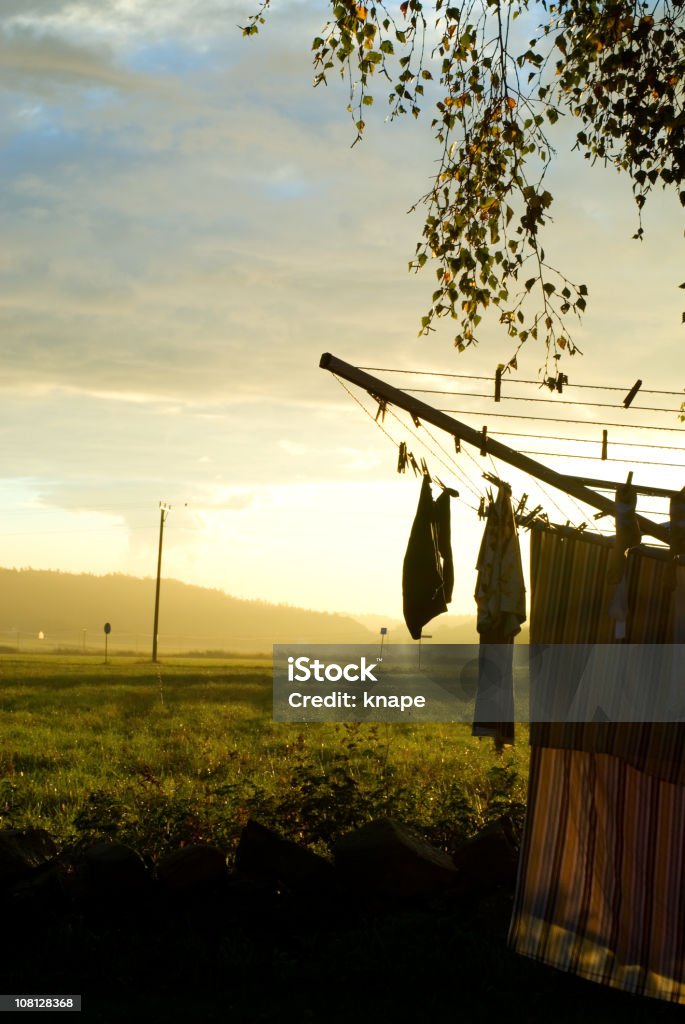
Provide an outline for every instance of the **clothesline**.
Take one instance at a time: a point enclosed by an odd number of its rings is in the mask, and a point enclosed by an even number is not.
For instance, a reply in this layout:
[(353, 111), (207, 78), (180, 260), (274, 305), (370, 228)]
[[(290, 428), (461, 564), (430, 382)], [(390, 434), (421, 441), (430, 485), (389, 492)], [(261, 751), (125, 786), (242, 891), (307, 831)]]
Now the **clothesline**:
[[(412, 436), (426, 448), (425, 433), (453, 467), (492, 465), (496, 475), (483, 474), (497, 489), (478, 555), (476, 594), (479, 649), (474, 734), (493, 736), (497, 750), (514, 741), (514, 638), (529, 613), (531, 642), (551, 653), (551, 659), (530, 661), (531, 762), (527, 811), (508, 943), (519, 953), (586, 978), (637, 994), (685, 1004), (685, 900), (683, 896), (685, 797), (685, 741), (680, 663), (656, 677), (652, 660), (634, 681), (627, 666), (636, 660), (632, 645), (663, 650), (685, 638), (685, 495), (652, 485), (644, 493), (671, 499), (669, 528), (641, 518), (636, 510), (640, 489), (632, 484), (632, 471), (625, 484), (617, 484), (614, 503), (603, 495), (609, 482), (560, 474), (468, 426), (326, 354), (322, 366), (340, 368), (346, 379), (366, 389), (379, 408), (376, 416), (364, 409), (377, 425), (393, 403), (413, 420)], [(420, 640), (424, 624), (447, 609), (454, 579), (449, 537), (449, 500), (445, 492), (434, 501), (426, 474), (403, 568), (403, 605), (412, 637)], [(526, 606), (521, 558), (510, 487), (503, 484), (493, 453), (513, 471), (527, 473), (543, 491), (545, 482), (565, 492), (580, 509), (579, 498), (616, 520), (616, 536), (613, 542), (565, 530), (533, 527), (531, 541), (530, 612)], [(650, 720), (643, 711), (657, 693), (665, 699), (669, 717)], [(641, 528), (669, 543), (662, 552), (640, 544)], [(455, 453), (449, 452), (424, 423), (457, 439)], [(623, 663), (612, 672), (612, 651), (623, 651)], [(480, 460), (465, 445), (480, 449)], [(638, 706), (640, 718), (629, 715)]]
[[(581, 419), (565, 419), (558, 417), (537, 416), (511, 413), (498, 413), (489, 411), (448, 408), (435, 406), (439, 412), (470, 415), (471, 416), (531, 420), (549, 422), (579, 424), (590, 427), (614, 427), (623, 429), (656, 431), (676, 433), (685, 433), (685, 428), (673, 427), (662, 427), (649, 424), (639, 424), (607, 422), (597, 424)], [(459, 397), (463, 398), (468, 396), (460, 395)]]
[[(685, 474), (685, 465), (648, 459), (620, 458), (612, 455), (610, 461), (627, 465), (637, 464), (682, 469)], [(579, 459), (597, 461), (599, 457), (595, 455), (588, 455), (543, 451), (524, 449), (518, 449), (522, 454), (533, 455), (541, 455), (552, 458)], [(497, 436), (493, 432), (493, 436)]]
[[(477, 470), (475, 478), (457, 461), (456, 454), (449, 451), (428, 428), (425, 423), (420, 423), (420, 430), (427, 435), (443, 455), (436, 452), (416, 428), (403, 421), (399, 415), (391, 406), (387, 406), (385, 412), (393, 417), (401, 427), (409, 433), (439, 464), (456, 478), (457, 484), (465, 487), (475, 499), (477, 503), (488, 500), (487, 490), (483, 481), (483, 469), (481, 463), (465, 446), (458, 454), (465, 457)], [(389, 432), (378, 417), (358, 398), (338, 375), (332, 374), (347, 394), (359, 405), (368, 417), (391, 442), (397, 450), (401, 444)], [(534, 483), (542, 495), (546, 504), (555, 508), (562, 521), (567, 521), (571, 518), (539, 480)], [(569, 495), (567, 499), (573, 503), (580, 518), (572, 524), (577, 528), (589, 519), (588, 512), (584, 511), (579, 503)], [(480, 504), (474, 506), (460, 496), (461, 503), (472, 511), (479, 512)], [(501, 478), (503, 474), (491, 456), (490, 463), (494, 471), (494, 475)], [(604, 529), (600, 526), (593, 526), (593, 531), (608, 535), (610, 531)], [(536, 502), (529, 502), (533, 508)]]
[[(421, 376), (429, 376), (441, 378), (469, 380), (494, 381), (494, 376), (457, 374), (435, 371), (366, 366), (360, 366), (359, 369), (371, 372), (400, 373)], [(626, 394), (630, 392), (633, 385), (618, 386), (614, 385), (598, 385), (566, 382), (562, 386), (566, 388), (570, 387), (584, 389), (614, 391)], [(508, 376), (505, 378), (507, 384), (524, 385), (546, 386), (546, 380), (537, 380), (525, 379)], [(682, 390), (678, 391), (651, 389), (640, 387), (640, 394), (666, 395), (680, 397), (685, 399), (685, 394)]]
[[(590, 402), (585, 401), (580, 402), (558, 398), (540, 398), (524, 396), (512, 396), (501, 394), (500, 401), (515, 401), (531, 403), (550, 403), (558, 405), (586, 406), (600, 408), (625, 409), (623, 403)], [(474, 392), (457, 392), (445, 390), (413, 388), (405, 388), (406, 392), (410, 394), (428, 394), (447, 395), (460, 398), (477, 398), (492, 399), (492, 395)], [(668, 413), (678, 416), (680, 409), (634, 405), (630, 405), (631, 412), (646, 412), (644, 411)]]
[[(515, 431), (503, 431), (497, 430), (492, 433), (502, 437), (520, 437), (530, 439), (536, 439), (571, 442), (587, 444), (597, 444), (597, 440), (593, 438), (578, 438), (555, 434), (538, 434)], [(660, 450), (684, 451), (682, 446), (668, 445), (656, 445), (641, 441), (616, 441), (612, 439), (612, 447), (616, 446)], [(588, 426), (596, 427), (595, 423)]]

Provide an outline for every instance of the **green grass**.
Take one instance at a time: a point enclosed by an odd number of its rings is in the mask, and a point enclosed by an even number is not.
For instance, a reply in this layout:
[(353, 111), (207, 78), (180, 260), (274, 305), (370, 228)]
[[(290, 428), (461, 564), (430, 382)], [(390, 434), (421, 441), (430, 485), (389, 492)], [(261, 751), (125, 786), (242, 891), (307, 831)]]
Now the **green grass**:
[[(339, 833), (378, 814), (393, 813), (447, 850), (502, 811), (521, 819), (528, 759), (527, 736), (522, 728), (516, 748), (498, 759), (490, 741), (477, 741), (463, 725), (284, 725), (271, 721), (271, 678), (268, 660), (208, 661), (169, 659), (161, 666), (118, 658), (109, 667), (89, 657), (0, 656), (0, 826), (44, 826), (63, 844), (104, 835), (128, 841), (154, 857), (182, 842), (200, 838), (232, 848), (249, 814), (324, 852)], [(398, 906), (379, 915), (360, 900), (331, 905), (292, 897), (256, 899), (254, 907), (219, 906), (143, 905), (128, 924), (75, 912), (59, 918), (29, 918), (8, 903), (6, 930), (11, 937), (0, 972), (0, 985), (5, 992), (82, 992), (88, 1019), (109, 1024), (137, 1012), (150, 1021), (341, 1022), (491, 1020), (501, 1017), (530, 1024), (597, 1024), (617, 1020), (632, 1024), (680, 1021), (683, 1009), (615, 992), (526, 960), (505, 948), (511, 893), (498, 890), (466, 907), (449, 898), (415, 909)]]
[(340, 833), (379, 814), (392, 814), (415, 826), (436, 843), (448, 849), (505, 810), (520, 820), (524, 801), (528, 751), (524, 733), (515, 749), (497, 758), (490, 742), (473, 739), (465, 725), (285, 724), (271, 721), (271, 666), (266, 659), (205, 660), (172, 658), (159, 665), (120, 657), (106, 667), (100, 657), (0, 656), (0, 707), (3, 741), (0, 751), (0, 827), (44, 826), (61, 844), (105, 834), (126, 841), (154, 856), (187, 841), (213, 841), (232, 849), (250, 814), (323, 852)]

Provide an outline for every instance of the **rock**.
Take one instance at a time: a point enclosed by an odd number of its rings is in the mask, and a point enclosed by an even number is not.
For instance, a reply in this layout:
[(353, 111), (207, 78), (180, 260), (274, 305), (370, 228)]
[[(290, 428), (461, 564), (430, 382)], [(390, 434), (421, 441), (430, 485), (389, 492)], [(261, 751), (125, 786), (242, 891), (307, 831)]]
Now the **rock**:
[(344, 836), (334, 845), (335, 865), (347, 883), (364, 892), (386, 897), (411, 899), (417, 897), (430, 896), (457, 886), (458, 873), (452, 860), (447, 854), (434, 848), (420, 838), (412, 834), (405, 826), (390, 818), (375, 820)]
[(324, 858), (303, 846), (284, 838), (274, 831), (251, 819), (243, 829), (236, 854), (235, 867), (240, 873), (280, 884), (296, 892), (312, 892), (331, 886), (334, 872), (331, 864)]
[(33, 876), (18, 883), (8, 890), (4, 899), (1, 914), (6, 927), (16, 931), (28, 934), (35, 932), (36, 927), (51, 926), (68, 912), (70, 904), (63, 882), (63, 869), (59, 864), (49, 867)]
[(518, 852), (513, 841), (510, 824), (507, 819), (499, 819), (490, 823), (461, 846), (454, 855), (454, 862), (460, 872), (463, 884), (469, 887), (475, 893), (482, 893), (497, 885), (515, 885), (518, 861)]
[(209, 845), (190, 845), (178, 849), (163, 857), (157, 865), (156, 876), (161, 885), (168, 889), (178, 892), (188, 892), (200, 889), (205, 890), (224, 883), (227, 878), (226, 854), (217, 847)]
[(0, 887), (13, 885), (23, 879), (30, 877), (34, 870), (54, 858), (57, 852), (54, 842), (45, 830), (38, 828), (34, 829), (0, 829)]
[(147, 887), (150, 880), (146, 864), (142, 857), (136, 850), (122, 843), (101, 841), (85, 849), (82, 854), (83, 863), (87, 868), (93, 886), (102, 892), (114, 896), (136, 896)]

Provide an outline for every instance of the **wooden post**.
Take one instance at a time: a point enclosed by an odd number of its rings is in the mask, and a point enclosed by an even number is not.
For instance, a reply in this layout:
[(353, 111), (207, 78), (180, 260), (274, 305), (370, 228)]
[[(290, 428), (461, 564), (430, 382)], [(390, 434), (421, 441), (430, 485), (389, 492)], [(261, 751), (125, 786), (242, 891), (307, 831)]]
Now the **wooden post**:
[(502, 369), (498, 367), (496, 371), (495, 382), (495, 390), (494, 399), (498, 404), (501, 400), (501, 391)]
[(154, 616), (153, 635), (152, 658), (153, 663), (157, 662), (159, 610), (160, 596), (161, 571), (163, 540), (164, 524), (171, 507), (160, 502), (160, 519), (159, 540), (156, 583)]
[[(320, 366), (373, 394), (382, 397), (392, 404), (449, 433), (476, 448), (480, 451), (483, 437), (481, 432), (417, 399), (329, 353), (321, 355)], [(493, 457), (507, 463), (597, 509), (606, 514), (615, 516), (615, 504), (613, 500), (515, 450), (491, 437), (487, 438), (487, 450)], [(643, 535), (650, 535), (668, 544), (669, 528), (638, 514), (637, 519)]]

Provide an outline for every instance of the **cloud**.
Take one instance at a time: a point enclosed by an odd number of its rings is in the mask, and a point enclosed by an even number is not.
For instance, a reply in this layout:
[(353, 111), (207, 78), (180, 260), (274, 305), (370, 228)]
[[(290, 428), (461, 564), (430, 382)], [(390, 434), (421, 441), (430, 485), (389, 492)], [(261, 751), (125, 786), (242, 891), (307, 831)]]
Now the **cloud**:
[(150, 87), (150, 79), (115, 65), (110, 48), (102, 45), (96, 48), (77, 45), (57, 36), (46, 34), (37, 34), (29, 28), (17, 28), (12, 31), (0, 32), (0, 87), (17, 92), (21, 91), (45, 97), (53, 96), (59, 87), (102, 88), (129, 91)]

